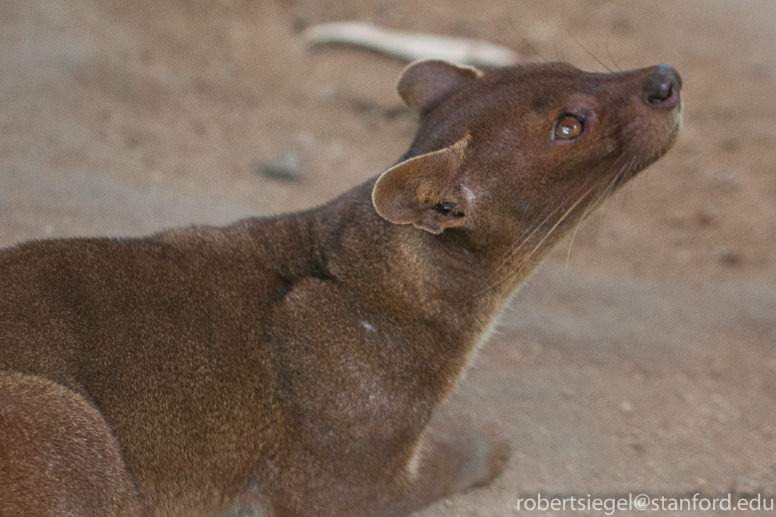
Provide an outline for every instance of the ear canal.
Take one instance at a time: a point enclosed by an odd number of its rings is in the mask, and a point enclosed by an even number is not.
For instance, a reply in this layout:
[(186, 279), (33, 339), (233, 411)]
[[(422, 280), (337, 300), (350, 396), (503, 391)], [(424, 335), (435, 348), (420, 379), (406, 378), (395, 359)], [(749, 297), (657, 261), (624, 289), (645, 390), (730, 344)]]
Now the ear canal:
[(482, 72), (472, 67), (458, 65), (447, 61), (430, 59), (415, 62), (407, 66), (402, 73), (397, 87), (399, 94), (407, 105), (415, 112), (423, 114), (447, 98), (482, 76)]
[(372, 196), (373, 205), (380, 216), (395, 224), (414, 224), (432, 233), (439, 233), (445, 228), (459, 225), (463, 223), (460, 201), (449, 186), (464, 161), (464, 151), (470, 137), (468, 136), (449, 147), (412, 158), (398, 164), (384, 172), (378, 179), (373, 189)]
[(373, 189), (372, 200), (376, 210), (382, 217), (395, 224), (409, 224), (418, 221), (429, 205), (434, 205), (442, 201), (435, 198), (434, 192), (441, 189), (436, 188), (437, 176), (446, 176), (456, 167), (455, 158), (448, 148), (415, 157), (400, 163), (386, 171), (379, 177)]

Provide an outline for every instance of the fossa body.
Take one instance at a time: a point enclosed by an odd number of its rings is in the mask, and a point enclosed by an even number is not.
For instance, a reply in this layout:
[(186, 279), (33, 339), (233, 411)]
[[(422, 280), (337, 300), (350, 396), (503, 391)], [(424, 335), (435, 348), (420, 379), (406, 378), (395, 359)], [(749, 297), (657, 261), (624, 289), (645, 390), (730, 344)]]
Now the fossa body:
[(138, 239), (74, 239), (28, 242), (0, 251), (0, 515), (216, 515), (242, 508), (262, 516), (395, 516), (407, 514), (451, 493), (490, 481), (504, 467), (509, 447), (495, 430), (450, 420), (428, 430), (429, 421), (448, 395), (513, 292), (555, 244), (607, 195), (665, 153), (674, 144), (681, 125), (680, 77), (667, 65), (613, 74), (585, 73), (563, 63), (517, 66), (487, 72), (433, 60), (410, 64), (399, 80), (399, 94), (420, 116), (420, 128), (408, 152), (392, 168), (324, 205), (305, 212), (239, 221), (227, 227), (188, 227)]

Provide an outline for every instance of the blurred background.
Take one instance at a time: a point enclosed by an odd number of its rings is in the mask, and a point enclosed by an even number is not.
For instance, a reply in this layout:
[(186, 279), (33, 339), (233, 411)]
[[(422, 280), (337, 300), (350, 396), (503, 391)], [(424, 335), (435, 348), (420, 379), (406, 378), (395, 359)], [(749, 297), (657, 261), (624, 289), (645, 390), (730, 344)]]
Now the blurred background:
[(299, 34), (306, 27), (328, 21), (363, 20), (389, 28), (487, 39), (517, 49), (523, 61), (562, 60), (588, 70), (637, 68), (665, 62), (675, 65), (684, 79), (685, 126), (676, 149), (624, 188), (582, 226), (573, 241), (561, 245), (517, 297), (444, 412), (498, 421), (511, 439), (514, 454), (505, 473), (491, 486), (455, 496), (421, 513), (425, 516), (514, 515), (517, 497), (649, 494), (668, 497), (695, 493), (739, 497), (776, 496), (776, 94), (776, 3), (769, 0), (427, 0), (423, 2), (363, 0), (0, 0), (0, 246), (28, 239), (83, 235), (137, 236), (189, 223), (223, 224), (238, 218), (307, 208), (325, 201), (387, 168), (407, 149), (418, 123), (394, 91), (404, 62), (344, 46), (307, 50)]

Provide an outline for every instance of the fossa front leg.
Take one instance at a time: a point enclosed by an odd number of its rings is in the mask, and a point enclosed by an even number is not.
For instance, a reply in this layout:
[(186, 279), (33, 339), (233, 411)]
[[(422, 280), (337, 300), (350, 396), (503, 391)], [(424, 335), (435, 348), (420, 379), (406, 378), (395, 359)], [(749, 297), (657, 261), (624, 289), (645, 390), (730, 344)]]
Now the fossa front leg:
[(506, 465), (511, 449), (498, 424), (490, 423), (478, 428), (471, 418), (446, 417), (435, 424), (430, 430), (420, 447), (416, 461), (418, 468), (409, 490), (405, 495), (380, 509), (374, 514), (383, 517), (396, 517), (406, 515), (426, 507), (440, 499), (463, 491), (469, 488), (487, 485), (503, 471)]

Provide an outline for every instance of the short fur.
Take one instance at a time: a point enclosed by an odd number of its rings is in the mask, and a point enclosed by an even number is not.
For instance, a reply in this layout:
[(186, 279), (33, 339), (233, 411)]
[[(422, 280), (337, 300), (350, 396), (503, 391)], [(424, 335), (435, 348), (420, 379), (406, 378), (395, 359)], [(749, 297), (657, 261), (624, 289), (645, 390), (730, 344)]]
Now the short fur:
[[(427, 433), (431, 417), (453, 387), (510, 296), (558, 240), (594, 208), (601, 199), (666, 152), (675, 141), (681, 123), (680, 78), (668, 65), (615, 74), (591, 74), (560, 63), (505, 68), (484, 73), (437, 60), (411, 64), (400, 79), (400, 95), (422, 116), (415, 142), (397, 165), (321, 207), (299, 213), (240, 221), (225, 227), (189, 227), (138, 239), (91, 238), (28, 242), (0, 251), (0, 516), (13, 515), (215, 515), (240, 508), (271, 516), (403, 516), (451, 493), (490, 481), (503, 468), (509, 448), (495, 428), (450, 420)], [(566, 113), (582, 120), (582, 134), (569, 140), (555, 134), (556, 122)]]

